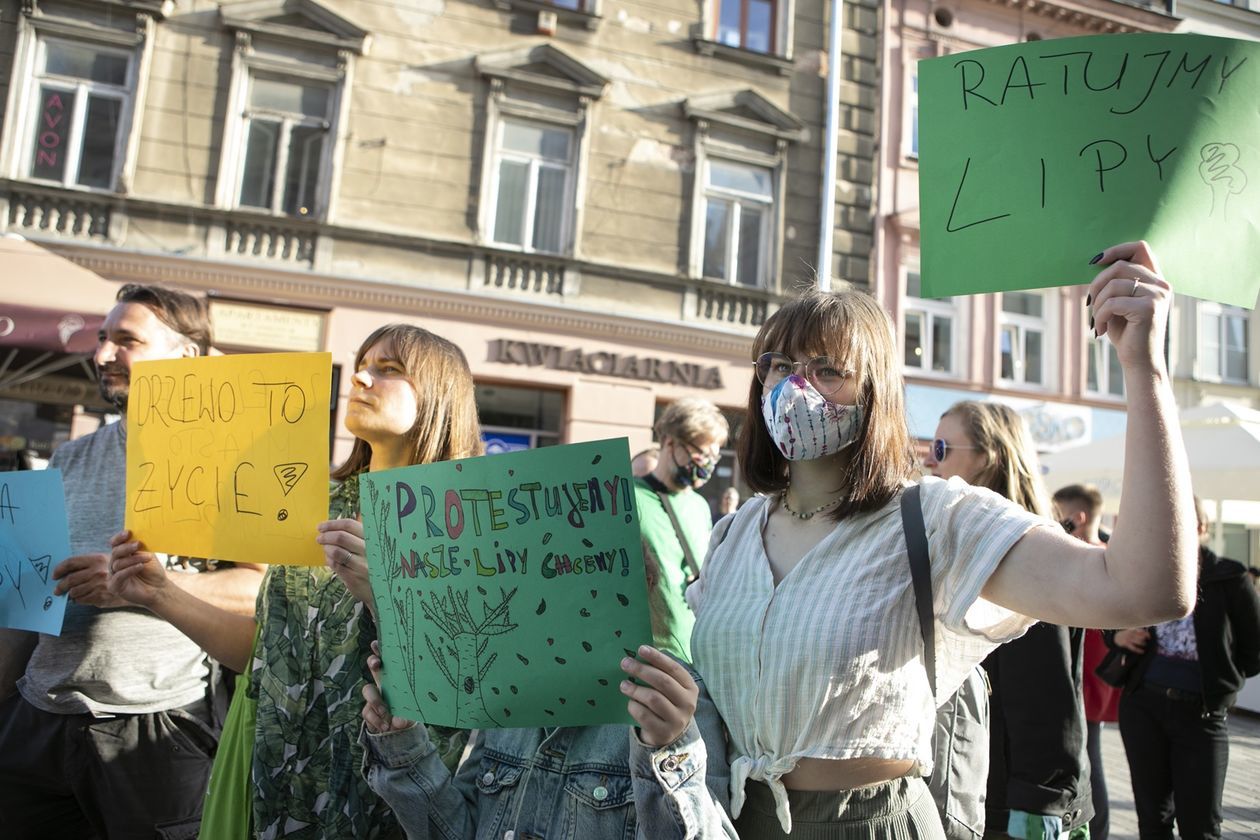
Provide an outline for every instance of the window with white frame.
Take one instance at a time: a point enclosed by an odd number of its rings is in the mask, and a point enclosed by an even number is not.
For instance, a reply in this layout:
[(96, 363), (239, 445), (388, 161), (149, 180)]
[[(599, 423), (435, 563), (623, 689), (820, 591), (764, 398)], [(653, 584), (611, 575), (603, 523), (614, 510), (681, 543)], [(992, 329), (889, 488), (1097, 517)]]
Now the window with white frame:
[(910, 83), (907, 98), (906, 128), (907, 134), (905, 145), (907, 156), (918, 159), (919, 149), (919, 118), (918, 85), (917, 63), (912, 63), (909, 70), (910, 76)]
[(1122, 398), (1125, 394), (1122, 369), (1116, 349), (1107, 335), (1099, 339), (1087, 339), (1086, 347), (1087, 365), (1086, 389), (1089, 393)]
[(336, 95), (333, 85), (251, 71), (241, 127), (242, 160), (237, 204), (285, 215), (305, 217), (318, 215), (321, 183), (331, 142), (331, 126)]
[(1207, 378), (1233, 382), (1247, 382), (1249, 377), (1248, 360), (1248, 312), (1241, 308), (1199, 301), (1199, 355), (1201, 375)]
[(999, 331), (1000, 377), (1005, 381), (1026, 385), (1045, 386), (1048, 379), (1047, 361), (1049, 354), (1046, 344), (1049, 333), (1047, 318), (1048, 303), (1044, 294), (1039, 292), (1007, 292), (1002, 294)]
[(113, 190), (116, 184), (124, 155), (135, 81), (135, 51), (60, 38), (41, 38), (38, 42), (35, 73), (31, 81), (25, 155), (27, 163), (24, 174), (35, 179), (66, 185)]
[(756, 287), (764, 286), (769, 269), (770, 234), (774, 226), (774, 174), (772, 169), (711, 158), (705, 161), (704, 206), (703, 210), (704, 228), (702, 271), (704, 277), (737, 285)]
[(777, 0), (716, 0), (716, 41), (723, 45), (764, 53), (778, 52), (776, 38)]
[(921, 298), (920, 274), (916, 271), (906, 273), (906, 294), (903, 331), (904, 363), (907, 370), (951, 374), (956, 373), (955, 354), (957, 311), (953, 297), (933, 298)]
[(575, 138), (572, 128), (508, 117), (499, 121), (494, 157), (494, 205), (491, 225), (492, 239), (495, 243), (543, 253), (565, 253), (568, 249), (574, 200), (573, 181)]

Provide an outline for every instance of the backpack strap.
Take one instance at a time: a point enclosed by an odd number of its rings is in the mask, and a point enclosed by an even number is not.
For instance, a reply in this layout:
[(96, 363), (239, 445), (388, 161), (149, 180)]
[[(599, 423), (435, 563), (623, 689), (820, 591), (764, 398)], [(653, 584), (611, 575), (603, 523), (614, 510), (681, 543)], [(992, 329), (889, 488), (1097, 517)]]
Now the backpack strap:
[(700, 568), (673, 508), (668, 494), (659, 490), (655, 490), (663, 506), (668, 515), (673, 527), (679, 544), (683, 552), (686, 564), (690, 575), (688, 584), (699, 577)]
[(929, 552), (921, 501), (921, 485), (914, 485), (903, 492), (900, 505), (918, 617), (925, 648), (925, 666), (934, 704), (936, 701), (936, 672), (933, 603)]

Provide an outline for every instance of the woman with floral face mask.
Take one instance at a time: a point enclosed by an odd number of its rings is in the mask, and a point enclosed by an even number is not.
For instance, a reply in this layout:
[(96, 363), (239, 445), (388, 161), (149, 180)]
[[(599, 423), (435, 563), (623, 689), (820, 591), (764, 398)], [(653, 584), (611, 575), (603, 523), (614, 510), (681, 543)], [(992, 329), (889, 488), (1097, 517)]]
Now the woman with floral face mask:
[[(1133, 626), (1188, 611), (1193, 599), (1195, 551), (1193, 505), (1162, 342), (1172, 293), (1144, 242), (1113, 246), (1090, 262), (1105, 266), (1090, 285), (1091, 325), (1112, 338), (1124, 369), (1129, 409), (1124, 505), (1116, 531), (1107, 547), (1086, 545), (1047, 520), (992, 492), (955, 479), (925, 479), (920, 494), (932, 568), (937, 695), (929, 687), (899, 505), (915, 469), (892, 324), (873, 298), (859, 291), (808, 293), (784, 306), (764, 324), (753, 345), (756, 368), (738, 451), (747, 484), (766, 495), (749, 500), (714, 537), (699, 580), (686, 593), (697, 617), (692, 639), (693, 662), (729, 731), (730, 813), (739, 836), (759, 838), (944, 838), (940, 819), (923, 777), (931, 773), (935, 709), (986, 654), (1039, 619), (1072, 626)], [(640, 810), (671, 800), (683, 764), (692, 782), (720, 758), (694, 735), (695, 726), (645, 727), (631, 755)], [(636, 718), (653, 719), (633, 706), (641, 702), (658, 719), (678, 720), (670, 711), (693, 704), (696, 694), (654, 674), (651, 684), (623, 686)], [(726, 826), (717, 801), (693, 822), (719, 834)], [(626, 672), (639, 677), (640, 666), (628, 662)]]

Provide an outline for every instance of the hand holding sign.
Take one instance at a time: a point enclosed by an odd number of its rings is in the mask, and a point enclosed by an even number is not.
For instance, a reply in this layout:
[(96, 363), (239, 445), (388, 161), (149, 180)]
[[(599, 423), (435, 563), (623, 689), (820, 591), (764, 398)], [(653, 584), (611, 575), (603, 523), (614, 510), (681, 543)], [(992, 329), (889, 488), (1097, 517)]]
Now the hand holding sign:
[(54, 592), (53, 566), (71, 554), (61, 470), (50, 470), (0, 473), (0, 627), (29, 630), (60, 636), (67, 598)]
[(950, 55), (919, 62), (921, 268), (923, 296), (932, 297), (1066, 285), (1087, 279), (1079, 259), (1107, 242), (1146, 239), (1158, 249), (1177, 292), (1240, 306), (1254, 306), (1260, 287), (1260, 275), (1238, 269), (1260, 261), (1260, 201), (1254, 196), (1260, 174), (1260, 114), (1254, 104), (1260, 82), (1260, 43), (1197, 35), (1125, 34), (1038, 41)]

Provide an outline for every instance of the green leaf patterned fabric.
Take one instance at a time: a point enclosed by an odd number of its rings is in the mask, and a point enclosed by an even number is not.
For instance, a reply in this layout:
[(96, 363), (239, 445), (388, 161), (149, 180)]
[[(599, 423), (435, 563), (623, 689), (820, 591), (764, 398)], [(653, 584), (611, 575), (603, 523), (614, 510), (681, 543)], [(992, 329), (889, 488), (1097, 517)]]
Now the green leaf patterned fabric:
[[(258, 599), (259, 642), (256, 648), (250, 689), (257, 702), (257, 726), (252, 772), (254, 795), (254, 828), (258, 838), (401, 838), (403, 834), (386, 804), (370, 790), (360, 772), (363, 750), (358, 741), (362, 704), (361, 688), (370, 677), (365, 664), (377, 632), (369, 611), (351, 595), (336, 575), (326, 568), (272, 565), (267, 572)], [(467, 740), (467, 732), (429, 726), (429, 734), (443, 761), (453, 773)], [(332, 519), (359, 515), (358, 481), (352, 480), (331, 487), (329, 515)]]

